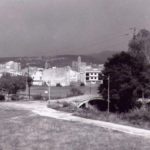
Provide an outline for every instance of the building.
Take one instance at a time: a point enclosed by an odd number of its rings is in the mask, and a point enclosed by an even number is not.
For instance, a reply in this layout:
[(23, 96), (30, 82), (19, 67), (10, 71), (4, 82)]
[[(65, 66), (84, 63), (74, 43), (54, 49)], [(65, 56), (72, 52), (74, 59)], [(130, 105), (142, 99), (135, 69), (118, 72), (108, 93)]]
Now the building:
[(58, 84), (62, 86), (68, 86), (73, 82), (77, 82), (79, 79), (79, 73), (75, 71), (74, 71), (69, 67), (62, 67), (58, 68), (56, 67), (52, 67), (54, 68), (50, 68), (43, 71), (43, 83), (44, 81), (47, 85), (50, 81), (51, 86), (57, 86)]
[(33, 74), (31, 76), (33, 80), (33, 83), (31, 83), (35, 86), (42, 86), (44, 84), (43, 79), (43, 69), (38, 69), (37, 71), (33, 72)]
[(11, 61), (7, 62), (3, 64), (0, 64), (0, 74), (2, 75), (4, 73), (8, 73), (15, 76), (19, 75), (23, 75), (21, 73), (21, 64), (17, 62)]
[(102, 71), (104, 67), (103, 63), (102, 65), (99, 65), (99, 67), (94, 68), (90, 66), (87, 67), (85, 71), (85, 84), (96, 84), (97, 83), (102, 84), (103, 83), (102, 76)]
[(82, 56), (78, 56), (77, 61), (73, 61), (72, 64), (72, 69), (78, 72), (81, 72), (86, 66), (87, 65), (86, 62), (82, 62), (81, 57)]
[(13, 70), (17, 72), (20, 72), (21, 70), (21, 64), (17, 62), (12, 61), (8, 61), (10, 62), (5, 63), (5, 69), (8, 70)]

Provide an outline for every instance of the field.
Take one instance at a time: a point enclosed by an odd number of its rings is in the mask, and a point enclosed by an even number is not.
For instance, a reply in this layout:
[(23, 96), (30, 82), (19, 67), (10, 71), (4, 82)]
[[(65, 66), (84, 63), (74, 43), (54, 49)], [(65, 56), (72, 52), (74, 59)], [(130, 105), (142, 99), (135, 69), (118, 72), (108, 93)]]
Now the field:
[[(68, 86), (64, 87), (51, 87), (50, 90), (51, 99), (63, 98), (67, 97), (70, 93), (70, 91), (72, 87), (71, 86)], [(33, 86), (35, 87), (31, 87), (31, 95), (40, 95), (49, 97), (48, 96), (48, 87), (40, 86), (39, 87)], [(77, 86), (76, 88), (80, 90), (83, 94), (97, 94), (97, 87), (98, 89), (97, 85), (93, 85), (95, 86)], [(24, 94), (27, 92), (22, 92), (22, 94)]]
[(104, 129), (90, 125), (81, 124), (81, 123), (70, 122), (43, 117), (34, 114), (28, 111), (13, 109), (6, 107), (0, 107), (0, 150), (85, 150), (83, 149), (90, 150), (150, 150), (150, 140), (122, 133)]

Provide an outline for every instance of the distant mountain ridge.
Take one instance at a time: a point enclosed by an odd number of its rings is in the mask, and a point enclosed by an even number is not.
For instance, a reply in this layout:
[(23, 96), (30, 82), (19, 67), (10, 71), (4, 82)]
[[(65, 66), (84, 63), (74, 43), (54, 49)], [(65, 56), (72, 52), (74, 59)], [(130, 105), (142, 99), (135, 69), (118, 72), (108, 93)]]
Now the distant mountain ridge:
[(78, 56), (81, 56), (82, 61), (87, 63), (88, 64), (92, 63), (97, 64), (104, 64), (107, 59), (108, 58), (115, 54), (117, 52), (111, 51), (103, 51), (103, 52), (91, 54), (85, 55), (70, 55), (72, 54), (65, 55), (49, 56), (33, 57), (10, 57), (0, 58), (0, 63), (4, 63), (8, 61), (14, 61), (19, 62), (21, 63), (23, 68), (27, 66), (26, 65), (28, 62), (31, 66), (44, 67), (46, 61), (47, 62), (48, 62), (52, 68), (52, 66), (54, 66), (61, 67), (69, 65), (71, 66), (72, 62), (73, 61), (77, 61)]

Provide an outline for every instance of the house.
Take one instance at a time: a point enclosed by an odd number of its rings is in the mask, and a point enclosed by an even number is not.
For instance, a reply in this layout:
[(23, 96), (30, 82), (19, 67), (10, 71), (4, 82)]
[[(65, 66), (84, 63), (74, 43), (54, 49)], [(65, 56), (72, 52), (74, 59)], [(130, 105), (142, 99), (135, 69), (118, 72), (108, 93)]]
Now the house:
[(99, 67), (94, 68), (90, 67), (86, 68), (85, 73), (85, 80), (86, 84), (90, 84), (88, 83), (93, 84), (99, 83), (102, 84), (103, 83), (102, 76), (102, 72), (103, 68), (102, 65), (99, 69)]

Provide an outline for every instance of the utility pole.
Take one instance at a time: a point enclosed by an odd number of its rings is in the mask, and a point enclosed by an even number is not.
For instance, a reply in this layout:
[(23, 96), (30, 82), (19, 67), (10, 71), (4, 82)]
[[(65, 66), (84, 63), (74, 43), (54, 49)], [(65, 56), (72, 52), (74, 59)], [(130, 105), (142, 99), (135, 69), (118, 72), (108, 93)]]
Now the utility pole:
[(91, 87), (92, 89), (91, 84), (91, 80), (90, 83), (90, 96), (91, 94), (91, 89), (92, 91)]
[(27, 98), (28, 96), (28, 75), (26, 73), (26, 99), (29, 99)]
[(28, 66), (28, 91), (29, 101), (30, 99), (30, 91), (29, 78), (29, 63)]
[(50, 101), (51, 96), (50, 98), (50, 93), (51, 81), (49, 81), (47, 82), (48, 86), (48, 95)]
[(107, 96), (107, 105), (108, 103), (107, 109), (108, 115), (110, 111), (110, 76), (108, 76), (107, 81), (108, 79), (108, 83)]

